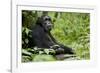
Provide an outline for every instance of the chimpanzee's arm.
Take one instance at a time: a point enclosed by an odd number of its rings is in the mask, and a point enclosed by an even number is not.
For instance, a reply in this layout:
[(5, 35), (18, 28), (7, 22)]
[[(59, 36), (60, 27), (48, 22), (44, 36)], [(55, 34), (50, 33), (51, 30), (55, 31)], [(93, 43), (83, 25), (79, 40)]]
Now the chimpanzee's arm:
[(57, 42), (51, 34), (50, 32), (49, 34), (53, 41), (56, 45), (60, 45), (58, 47), (62, 49), (64, 49), (64, 53), (70, 54), (74, 54), (73, 50), (71, 49), (73, 48), (70, 48), (61, 44)]
[(59, 44), (58, 43), (55, 39), (51, 34), (50, 32), (48, 33), (52, 40), (55, 44)]

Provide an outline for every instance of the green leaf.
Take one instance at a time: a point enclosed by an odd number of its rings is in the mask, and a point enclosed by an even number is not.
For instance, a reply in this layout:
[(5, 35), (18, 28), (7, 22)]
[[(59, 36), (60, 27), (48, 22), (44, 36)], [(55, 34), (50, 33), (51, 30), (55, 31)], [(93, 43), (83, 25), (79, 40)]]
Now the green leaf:
[(44, 52), (47, 54), (49, 54), (49, 49), (44, 49)]
[(26, 50), (22, 49), (22, 54), (27, 55), (29, 55), (30, 57), (31, 53)]
[(51, 55), (36, 55), (33, 60), (33, 61), (37, 62), (44, 61), (55, 61), (56, 59)]
[(27, 43), (28, 45), (29, 40), (27, 39), (25, 39), (25, 43)]
[(26, 27), (26, 31), (25, 31), (28, 36), (28, 33), (31, 31), (27, 28)]

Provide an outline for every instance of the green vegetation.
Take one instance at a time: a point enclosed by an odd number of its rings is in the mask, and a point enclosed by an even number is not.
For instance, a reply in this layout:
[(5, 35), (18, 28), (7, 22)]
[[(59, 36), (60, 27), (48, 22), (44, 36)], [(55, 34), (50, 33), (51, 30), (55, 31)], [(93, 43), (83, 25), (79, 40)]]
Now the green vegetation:
[[(38, 17), (42, 15), (43, 13), (47, 13), (52, 19), (54, 26), (51, 32), (52, 34), (56, 39), (59, 43), (63, 44), (72, 48), (73, 48), (74, 51), (75, 49), (76, 57), (77, 57), (81, 60), (83, 59), (85, 60), (90, 59), (90, 51), (89, 53), (90, 45), (90, 14), (88, 13), (83, 13), (67, 12), (50, 12), (34, 11), (27, 11), (23, 10), (22, 13), (22, 46), (23, 44), (22, 51), (22, 62), (40, 61), (53, 61), (58, 60), (56, 56), (55, 55), (55, 50), (51, 49), (52, 50), (49, 50), (45, 48), (44, 51), (42, 48), (42, 50), (37, 48), (37, 47), (30, 48), (29, 45), (29, 39), (27, 39), (33, 37), (29, 34), (31, 31), (31, 27), (34, 26), (36, 21)], [(64, 58), (63, 60), (65, 60)]]

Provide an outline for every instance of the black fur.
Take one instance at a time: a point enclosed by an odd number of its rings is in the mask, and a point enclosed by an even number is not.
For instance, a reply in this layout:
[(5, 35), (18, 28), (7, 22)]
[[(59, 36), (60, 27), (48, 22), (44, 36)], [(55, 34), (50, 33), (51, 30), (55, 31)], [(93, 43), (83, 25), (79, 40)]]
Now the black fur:
[[(36, 23), (36, 24), (32, 30), (32, 38), (35, 44), (35, 46), (39, 47), (40, 48), (51, 48), (52, 47), (56, 50), (57, 50), (56, 54), (62, 54), (64, 53), (69, 54), (73, 54), (74, 53), (72, 49), (63, 45), (58, 43), (51, 34), (50, 31), (52, 28), (52, 22), (50, 17), (45, 15), (46, 16), (42, 16), (39, 18), (38, 19)], [(56, 47), (54, 46), (57, 45)]]

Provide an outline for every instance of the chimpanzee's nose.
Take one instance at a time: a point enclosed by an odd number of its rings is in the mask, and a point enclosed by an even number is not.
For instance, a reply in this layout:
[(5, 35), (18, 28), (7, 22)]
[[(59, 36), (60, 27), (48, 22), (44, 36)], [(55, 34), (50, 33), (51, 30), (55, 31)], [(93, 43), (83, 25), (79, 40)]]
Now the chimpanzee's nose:
[(49, 22), (46, 23), (48, 24), (46, 25), (51, 26), (51, 23)]

